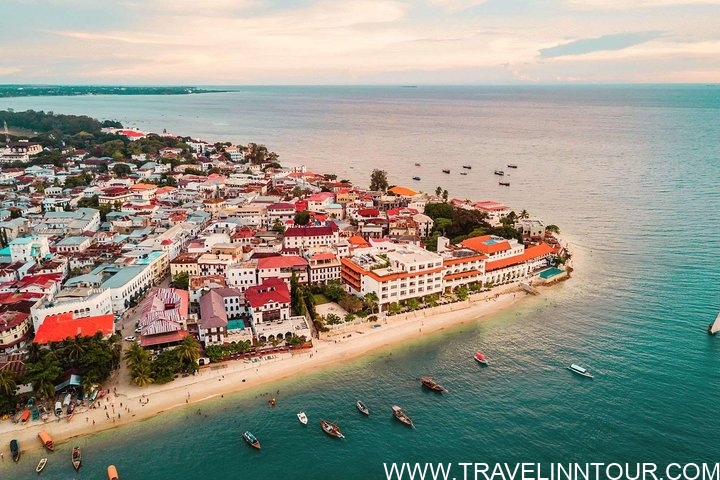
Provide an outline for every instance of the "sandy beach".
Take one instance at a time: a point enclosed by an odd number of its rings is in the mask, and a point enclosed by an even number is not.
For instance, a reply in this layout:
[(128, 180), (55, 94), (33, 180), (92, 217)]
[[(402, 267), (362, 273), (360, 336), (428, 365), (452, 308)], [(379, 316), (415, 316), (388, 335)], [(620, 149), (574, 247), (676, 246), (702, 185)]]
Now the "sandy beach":
[(515, 304), (527, 295), (515, 285), (508, 285), (489, 292), (474, 295), (468, 300), (380, 319), (376, 328), (371, 323), (350, 324), (323, 334), (321, 339), (313, 341), (313, 348), (291, 353), (275, 354), (254, 362), (240, 360), (218, 363), (203, 367), (197, 375), (179, 378), (171, 383), (140, 388), (120, 381), (103, 386), (111, 393), (96, 401), (92, 408), (79, 407), (71, 421), (63, 417), (58, 421), (54, 416), (46, 422), (38, 421), (23, 425), (5, 421), (0, 424), (0, 451), (7, 449), (11, 439), (18, 439), (24, 451), (42, 447), (37, 433), (45, 429), (58, 445), (74, 437), (98, 432), (150, 418), (172, 409), (199, 403), (205, 400), (258, 387), (272, 385), (280, 380), (310, 372), (316, 373), (321, 368), (335, 365), (365, 356), (372, 352), (400, 344), (492, 315)]

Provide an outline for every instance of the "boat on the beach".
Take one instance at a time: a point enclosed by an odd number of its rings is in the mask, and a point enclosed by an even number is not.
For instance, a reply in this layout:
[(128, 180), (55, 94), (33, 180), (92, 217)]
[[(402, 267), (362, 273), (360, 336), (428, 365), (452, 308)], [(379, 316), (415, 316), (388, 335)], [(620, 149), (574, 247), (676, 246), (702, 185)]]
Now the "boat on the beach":
[(25, 409), (22, 414), (20, 420), (20, 422), (24, 424), (25, 423), (30, 419), (31, 412), (29, 409)]
[(504, 171), (500, 170), (495, 170), (494, 173), (495, 175), (504, 176)]
[(413, 421), (410, 418), (404, 411), (401, 407), (394, 405), (396, 406), (392, 406), (393, 416), (402, 423), (410, 427), (414, 427)]
[(245, 442), (249, 445), (259, 450), (261, 447), (259, 440), (250, 432), (246, 431), (242, 433), (242, 436)]
[(321, 429), (327, 434), (334, 437), (339, 438), (345, 438), (340, 429), (338, 425), (325, 420), (320, 419)]
[(446, 389), (436, 382), (430, 377), (422, 377), (421, 382), (424, 387), (432, 391), (440, 393), (447, 391)]
[(510, 186), (510, 183), (508, 182), (498, 182), (500, 186)]
[(488, 361), (486, 357), (483, 353), (477, 351), (474, 355), (474, 359), (479, 363), (484, 365), (488, 365)]
[(36, 467), (36, 472), (39, 473), (45, 468), (47, 462), (47, 458), (41, 458)]
[(76, 406), (74, 402), (71, 402), (67, 407), (67, 415), (72, 415), (74, 411)]
[(13, 438), (10, 442), (10, 446), (11, 456), (14, 462), (18, 462), (20, 457), (20, 451), (19, 444), (18, 440), (14, 439)]
[(81, 465), (82, 458), (81, 457), (81, 452), (80, 447), (76, 446), (72, 449), (71, 461), (73, 468), (77, 471), (80, 469)]
[(507, 167), (510, 168), (514, 168), (514, 169), (518, 168), (516, 164), (507, 164)]
[(466, 169), (470, 169), (473, 167), (470, 165), (463, 165), (462, 168)]
[(119, 478), (117, 470), (115, 466), (111, 465), (107, 467), (107, 470), (108, 480), (119, 480)]
[(299, 412), (297, 415), (298, 419), (303, 425), (307, 425), (308, 421), (308, 419), (305, 413), (306, 412)]
[(418, 181), (422, 180), (420, 179), (422, 178), (418, 176), (414, 176), (413, 179), (413, 180)]
[(572, 372), (585, 377), (589, 378), (593, 378), (592, 374), (586, 369), (576, 364), (571, 364), (571, 366), (567, 367)]
[(442, 172), (448, 174), (450, 173), (450, 170), (448, 169), (443, 169)]
[(711, 335), (716, 335), (719, 330), (720, 332), (720, 314), (719, 312), (713, 323), (709, 324), (708, 329), (708, 333)]
[(363, 414), (367, 416), (369, 416), (369, 410), (367, 406), (360, 400), (356, 401), (356, 406), (358, 410), (359, 411)]
[(52, 438), (46, 431), (43, 430), (38, 433), (38, 437), (39, 437), (43, 445), (47, 450), (52, 452), (54, 449), (54, 444)]
[(57, 417), (60, 417), (62, 414), (62, 406), (61, 402), (57, 401), (55, 404), (54, 412)]

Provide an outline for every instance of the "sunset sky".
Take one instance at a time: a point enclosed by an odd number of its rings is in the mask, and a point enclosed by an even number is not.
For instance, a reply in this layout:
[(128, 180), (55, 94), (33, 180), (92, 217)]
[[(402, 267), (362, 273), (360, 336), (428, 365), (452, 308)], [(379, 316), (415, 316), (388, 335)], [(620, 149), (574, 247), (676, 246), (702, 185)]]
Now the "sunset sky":
[(1, 0), (0, 5), (0, 83), (160, 84), (207, 85), (254, 84), (487, 84), (546, 83), (717, 83), (720, 79), (720, 0), (407, 0), (294, 0)]

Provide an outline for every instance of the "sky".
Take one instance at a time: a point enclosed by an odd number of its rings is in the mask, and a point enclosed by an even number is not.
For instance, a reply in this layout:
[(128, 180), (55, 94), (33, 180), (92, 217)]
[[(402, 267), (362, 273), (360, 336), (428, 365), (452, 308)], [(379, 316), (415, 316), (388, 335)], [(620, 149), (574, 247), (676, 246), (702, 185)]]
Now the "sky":
[(165, 85), (474, 84), (615, 83), (720, 83), (720, 0), (255, 0), (0, 0), (0, 83)]

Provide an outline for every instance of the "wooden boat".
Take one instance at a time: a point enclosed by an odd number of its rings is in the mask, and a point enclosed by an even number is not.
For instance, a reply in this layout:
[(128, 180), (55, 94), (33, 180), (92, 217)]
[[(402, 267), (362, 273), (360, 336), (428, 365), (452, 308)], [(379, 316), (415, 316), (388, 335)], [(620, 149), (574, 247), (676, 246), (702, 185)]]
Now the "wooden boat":
[(567, 367), (569, 370), (579, 375), (589, 378), (593, 378), (592, 374), (586, 369), (580, 366), (575, 364), (571, 364), (571, 366)]
[(359, 399), (356, 403), (356, 406), (359, 411), (363, 414), (367, 416), (369, 416), (369, 411), (368, 407), (361, 401)]
[(415, 166), (419, 166), (422, 164), (418, 163), (415, 163)]
[(39, 473), (45, 468), (47, 462), (47, 458), (41, 458), (36, 467), (36, 472)]
[(261, 445), (259, 441), (251, 432), (247, 431), (246, 431), (242, 433), (242, 436), (245, 442), (249, 445), (259, 450), (261, 447)]
[(14, 462), (18, 462), (20, 457), (20, 452), (19, 443), (16, 439), (12, 439), (10, 442), (10, 446), (11, 456)]
[(720, 314), (719, 312), (713, 323), (711, 323), (708, 327), (708, 333), (711, 335), (716, 335), (719, 330), (720, 332)]
[(514, 168), (514, 169), (518, 168), (516, 164), (507, 164), (507, 167), (510, 168)]
[(52, 438), (47, 432), (43, 430), (38, 433), (38, 437), (39, 437), (44, 447), (49, 451), (53, 451), (54, 449), (54, 444)]
[(488, 365), (488, 363), (487, 359), (485, 355), (479, 352), (476, 352), (474, 355), (474, 359), (479, 363), (484, 365)]
[(320, 419), (321, 429), (327, 434), (334, 437), (339, 438), (345, 438), (340, 429), (338, 425), (325, 420)]
[(465, 172), (459, 172), (461, 173), (459, 174), (464, 176), (468, 174)]
[(414, 176), (413, 179), (413, 180), (418, 181), (422, 180), (420, 179), (422, 178), (418, 176)]
[(430, 377), (422, 377), (421, 382), (424, 387), (432, 391), (440, 393), (447, 391), (447, 390), (436, 382)]
[(498, 182), (500, 186), (510, 186), (510, 183), (508, 182)]
[(397, 406), (392, 406), (393, 416), (402, 423), (410, 427), (414, 427), (413, 421), (407, 415), (401, 407)]
[(80, 468), (82, 459), (81, 458), (81, 451), (79, 447), (75, 446), (72, 450), (71, 461), (73, 467), (77, 472)]
[(500, 170), (495, 170), (494, 173), (495, 175), (504, 176), (504, 171)]
[(67, 415), (72, 415), (74, 411), (75, 407), (75, 403), (73, 402), (71, 402), (67, 407)]
[(269, 400), (268, 399), (268, 403), (271, 407), (275, 407), (276, 405), (276, 399), (274, 397)]
[(448, 174), (450, 173), (450, 170), (448, 169), (443, 169), (442, 172)]
[(473, 167), (470, 165), (463, 165), (462, 168), (466, 169), (470, 169)]
[(25, 409), (22, 414), (21, 419), (20, 417), (20, 422), (24, 424), (25, 423), (29, 420), (31, 413), (32, 412), (28, 409)]
[(303, 425), (307, 425), (308, 421), (308, 419), (305, 413), (306, 412), (299, 412), (297, 415), (298, 419)]
[(119, 478), (117, 470), (115, 466), (111, 465), (107, 467), (108, 480), (119, 480)]

